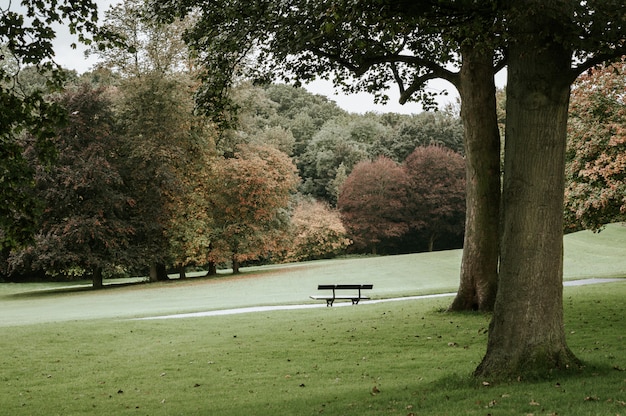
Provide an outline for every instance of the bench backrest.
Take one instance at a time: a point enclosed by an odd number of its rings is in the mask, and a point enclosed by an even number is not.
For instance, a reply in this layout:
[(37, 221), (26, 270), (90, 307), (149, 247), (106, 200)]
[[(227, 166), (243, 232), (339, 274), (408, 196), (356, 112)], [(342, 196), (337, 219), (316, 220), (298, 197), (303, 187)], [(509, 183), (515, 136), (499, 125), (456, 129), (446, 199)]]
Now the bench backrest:
[(362, 284), (364, 285), (356, 284), (340, 284), (336, 285), (332, 284), (330, 285), (318, 285), (318, 290), (327, 290), (344, 289), (348, 290), (349, 289), (356, 290), (367, 289), (371, 289), (373, 288), (373, 284)]

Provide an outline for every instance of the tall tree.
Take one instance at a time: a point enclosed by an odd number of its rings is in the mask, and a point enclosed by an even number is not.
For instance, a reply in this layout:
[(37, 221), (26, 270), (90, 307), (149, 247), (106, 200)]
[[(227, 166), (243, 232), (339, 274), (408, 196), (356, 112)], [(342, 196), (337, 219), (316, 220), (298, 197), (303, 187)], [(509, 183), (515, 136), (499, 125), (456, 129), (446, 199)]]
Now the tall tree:
[(400, 165), (388, 158), (380, 157), (374, 161), (363, 161), (356, 165), (341, 188), (338, 203), (338, 208), (349, 236), (357, 247), (370, 249), (372, 253), (376, 254), (379, 246), (384, 241), (401, 236), (407, 232), (409, 227), (406, 214), (407, 192), (407, 178), (405, 172)]
[(182, 266), (198, 257), (198, 253), (209, 246), (206, 238), (209, 219), (204, 201), (203, 185), (199, 182), (204, 175), (196, 169), (193, 157), (198, 156), (196, 162), (206, 163), (214, 150), (212, 131), (203, 118), (194, 116), (193, 90), (197, 87), (193, 73), (193, 61), (182, 40), (182, 33), (188, 22), (178, 20), (166, 25), (153, 19), (143, 0), (130, 0), (115, 6), (107, 11), (104, 26), (126, 42), (126, 48), (110, 47), (102, 50), (100, 45), (92, 51), (101, 57), (101, 66), (110, 69), (120, 77), (118, 92), (118, 116), (127, 141), (127, 157), (134, 161), (135, 169), (127, 174), (137, 193), (137, 210), (143, 214), (137, 217), (137, 229), (146, 259), (151, 265), (150, 280), (167, 280), (165, 264), (173, 263)]
[(545, 372), (555, 368), (568, 368), (580, 364), (567, 345), (564, 331), (562, 298), (563, 248), (563, 201), (566, 134), (570, 86), (578, 75), (599, 62), (620, 57), (624, 53), (626, 34), (626, 4), (620, 1), (584, 2), (573, 0), (527, 0), (504, 2), (502, 8), (507, 26), (508, 60), (506, 138), (502, 200), (503, 212), (501, 236), (500, 281), (494, 313), (490, 328), (486, 355), (475, 373), (482, 377), (513, 377)]
[[(139, 256), (133, 245), (135, 230), (130, 219), (135, 202), (130, 195), (120, 172), (124, 161), (119, 158), (120, 140), (116, 135), (112, 105), (103, 90), (93, 90), (85, 85), (75, 91), (69, 90), (64, 93), (61, 102), (71, 116), (69, 124), (58, 132), (52, 140), (59, 155), (57, 160), (50, 166), (39, 165), (37, 169), (37, 180), (38, 192), (45, 204), (41, 227), (35, 237), (35, 244), (21, 253), (14, 253), (14, 261), (32, 257), (32, 269), (44, 270), (49, 274), (58, 274), (72, 277), (72, 272), (83, 278), (84, 273), (92, 278), (94, 287), (101, 287), (103, 275), (138, 265)], [(27, 153), (34, 156), (36, 149), (30, 147)], [(33, 163), (37, 161), (37, 157), (32, 157)]]
[(435, 95), (424, 88), (428, 80), (443, 78), (456, 86), (464, 100), (462, 111), (465, 126), (468, 208), (465, 245), (459, 294), (453, 305), (454, 309), (468, 309), (478, 305), (480, 309), (489, 310), (493, 307), (497, 283), (500, 168), (499, 138), (495, 115), (494, 74), (505, 63), (494, 51), (493, 24), (496, 20), (491, 2), (442, 2), (437, 0), (368, 2), (357, 5), (347, 0), (316, 2), (301, 0), (284, 3), (233, 0), (217, 3), (180, 0), (167, 2), (150, 2), (157, 13), (165, 19), (197, 13), (198, 21), (186, 38), (191, 47), (205, 57), (205, 85), (200, 93), (200, 103), (222, 123), (230, 119), (224, 115), (234, 108), (228, 98), (228, 91), (234, 79), (242, 73), (248, 52), (254, 48), (256, 58), (252, 76), (262, 80), (277, 78), (288, 81), (309, 81), (317, 76), (330, 77), (348, 92), (363, 90), (375, 93), (379, 102), (388, 100), (386, 92), (390, 84), (397, 83), (402, 101), (421, 101), (427, 108), (435, 105)]
[[(55, 24), (67, 25), (71, 33), (76, 34), (77, 40), (88, 44), (93, 38), (102, 39), (107, 35), (97, 28), (97, 6), (95, 1), (89, 0), (74, 1), (66, 0), (55, 2), (54, 6), (42, 1), (25, 0), (20, 2), (4, 2), (0, 9), (0, 43), (2, 47), (0, 55), (0, 178), (0, 194), (5, 203), (0, 206), (0, 248), (11, 248), (27, 242), (37, 228), (37, 218), (42, 207), (33, 200), (33, 171), (29, 169), (17, 141), (22, 131), (27, 130), (37, 138), (37, 146), (42, 150), (51, 147), (46, 145), (46, 140), (53, 136), (56, 126), (65, 120), (65, 114), (58, 104), (44, 98), (48, 92), (59, 89), (64, 83), (64, 72), (54, 61), (53, 42), (57, 36)], [(45, 88), (25, 89), (19, 81), (20, 70), (29, 65), (48, 80)], [(42, 155), (49, 159), (51, 153), (42, 151)]]
[(566, 231), (577, 231), (582, 229), (601, 230), (608, 223), (622, 221), (626, 221), (626, 127), (626, 105), (623, 94), (626, 89), (626, 61), (622, 61), (605, 67), (597, 67), (579, 77), (574, 87), (570, 104), (568, 128), (568, 147), (566, 161), (565, 224)]
[(282, 234), (287, 232), (289, 203), (290, 197), (298, 183), (298, 178), (295, 167), (287, 155), (271, 147), (259, 147), (241, 146), (233, 158), (224, 158), (212, 165), (211, 193), (210, 208), (214, 221), (211, 237), (211, 250), (209, 260), (216, 263), (231, 261), (234, 274), (238, 273), (241, 261), (254, 260), (281, 249), (280, 244)]

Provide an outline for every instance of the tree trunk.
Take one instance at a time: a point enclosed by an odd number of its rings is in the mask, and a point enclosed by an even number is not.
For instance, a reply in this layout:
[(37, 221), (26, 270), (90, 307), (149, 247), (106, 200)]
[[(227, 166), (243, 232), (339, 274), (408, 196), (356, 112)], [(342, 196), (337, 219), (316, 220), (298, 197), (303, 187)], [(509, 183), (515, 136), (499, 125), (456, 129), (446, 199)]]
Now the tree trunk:
[(217, 267), (215, 262), (213, 261), (209, 261), (208, 266), (208, 270), (206, 276), (215, 276), (217, 273)]
[(103, 288), (103, 279), (102, 268), (100, 267), (94, 267), (92, 271), (92, 284), (94, 289), (99, 289)]
[[(519, 6), (527, 15), (510, 18), (511, 32), (508, 63), (506, 140), (502, 210), (503, 214), (500, 260), (500, 280), (494, 312), (490, 328), (486, 355), (474, 374), (480, 377), (498, 379), (545, 374), (554, 369), (578, 365), (578, 361), (566, 345), (562, 306), (564, 157), (565, 151), (571, 53), (556, 41), (559, 25), (570, 21), (568, 14), (563, 13), (563, 3), (558, 0), (529, 0)], [(532, 13), (542, 7), (547, 7), (550, 13)]]
[(179, 279), (186, 279), (186, 273), (185, 266), (181, 264), (180, 266), (179, 264)]
[(466, 164), (466, 217), (463, 253), (458, 293), (448, 310), (454, 311), (471, 310), (492, 311), (495, 303), (498, 280), (499, 232), (499, 217), (501, 185), (500, 178), (500, 137), (497, 123), (494, 76), (493, 71), (493, 51), (465, 45), (462, 49), (463, 64), (460, 72), (458, 89), (461, 97), (461, 115), (463, 123)]
[(150, 266), (150, 273), (149, 280), (150, 282), (165, 281), (169, 280), (166, 268), (164, 264), (158, 263), (152, 263)]
[(436, 233), (431, 233), (429, 237), (428, 246), (428, 252), (432, 252), (434, 248), (434, 243), (436, 239)]
[(239, 261), (236, 256), (237, 255), (233, 255), (232, 260), (232, 270), (233, 274), (239, 274), (240, 272), (239, 268), (240, 266)]

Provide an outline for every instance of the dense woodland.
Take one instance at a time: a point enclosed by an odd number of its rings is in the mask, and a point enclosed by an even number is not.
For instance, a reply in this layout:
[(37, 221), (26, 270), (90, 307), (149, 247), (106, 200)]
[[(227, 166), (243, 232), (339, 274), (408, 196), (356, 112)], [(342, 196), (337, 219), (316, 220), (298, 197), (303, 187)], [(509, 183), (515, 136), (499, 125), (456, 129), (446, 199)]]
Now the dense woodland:
[[(463, 224), (463, 194), (462, 131), (458, 117), (445, 113), (426, 113), (414, 116), (394, 114), (348, 114), (323, 97), (285, 85), (256, 87), (244, 83), (237, 91), (241, 127), (219, 135), (205, 118), (193, 115), (193, 98), (185, 77), (140, 77), (115, 81), (114, 74), (103, 69), (77, 77), (54, 97), (69, 114), (69, 122), (55, 133), (53, 158), (42, 162), (32, 137), (23, 136), (24, 153), (35, 173), (34, 197), (43, 204), (39, 228), (32, 245), (11, 251), (6, 260), (9, 278), (78, 278), (147, 273), (150, 265), (157, 274), (165, 268), (204, 267), (233, 267), (236, 273), (240, 263), (295, 261), (330, 257), (347, 253), (392, 253), (459, 247)], [(372, 216), (372, 202), (363, 200), (366, 187), (383, 183), (366, 180), (367, 169), (389, 174), (375, 166), (383, 161), (393, 166), (402, 178), (391, 178), (396, 191), (377, 193), (379, 206), (395, 207), (390, 211), (403, 232), (371, 234), (358, 225), (384, 229), (388, 213), (380, 211)], [(431, 194), (410, 192), (410, 187), (429, 190)], [(432, 194), (438, 188), (449, 189), (446, 194)], [(410, 202), (406, 195), (421, 195)], [(360, 187), (355, 181), (370, 182)]]
[[(235, 272), (242, 263), (298, 261), (325, 258), (350, 253), (392, 254), (461, 247), (464, 221), (464, 186), (463, 132), (459, 117), (452, 110), (411, 115), (370, 113), (362, 115), (346, 112), (324, 97), (287, 85), (254, 86), (244, 82), (234, 91), (239, 111), (239, 127), (220, 135), (208, 119), (194, 114), (192, 79), (181, 73), (159, 78), (151, 74), (125, 80), (106, 68), (72, 76), (62, 92), (49, 96), (60, 103), (70, 116), (66, 125), (56, 131), (48, 157), (42, 155), (32, 136), (24, 134), (21, 141), (25, 157), (35, 174), (34, 200), (42, 206), (38, 232), (30, 245), (4, 253), (3, 277), (10, 280), (94, 278), (153, 273), (154, 279), (163, 278), (164, 270), (184, 272), (185, 267), (201, 267), (214, 274), (216, 267), (233, 267)], [(624, 106), (619, 92), (625, 82), (623, 63), (593, 72), (581, 78), (573, 92), (567, 169), (566, 230), (601, 229), (603, 224), (625, 219), (623, 168), (624, 142)], [(22, 71), (24, 87), (44, 88), (32, 70)]]

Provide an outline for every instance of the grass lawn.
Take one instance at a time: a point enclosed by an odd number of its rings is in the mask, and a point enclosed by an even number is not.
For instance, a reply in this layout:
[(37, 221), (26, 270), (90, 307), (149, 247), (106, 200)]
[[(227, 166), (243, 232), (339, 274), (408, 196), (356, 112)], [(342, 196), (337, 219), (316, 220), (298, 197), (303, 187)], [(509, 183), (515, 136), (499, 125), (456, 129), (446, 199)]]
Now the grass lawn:
[[(249, 269), (240, 277), (200, 278), (154, 284), (125, 286), (96, 291), (60, 288), (61, 284), (0, 284), (0, 383), (0, 413), (10, 415), (358, 415), (626, 415), (626, 330), (625, 315), (626, 281), (589, 286), (564, 288), (566, 331), (570, 348), (585, 364), (585, 369), (552, 373), (543, 380), (494, 384), (469, 377), (485, 352), (489, 316), (481, 314), (452, 314), (443, 312), (451, 298), (411, 300), (344, 307), (251, 313), (211, 317), (164, 320), (133, 320), (128, 318), (213, 309), (308, 302), (318, 283), (374, 283), (374, 298), (454, 291), (458, 283), (459, 251), (426, 254), (328, 261)], [(626, 276), (626, 227), (612, 226), (600, 234), (580, 233), (566, 236), (565, 279)]]
[(348, 414), (389, 415), (626, 415), (626, 326), (624, 322), (626, 282), (565, 288), (565, 315), (569, 346), (586, 364), (585, 370), (551, 374), (546, 380), (485, 385), (468, 377), (484, 354), (489, 316), (480, 314), (453, 314), (441, 312), (450, 299), (415, 300), (350, 307), (256, 313), (216, 317), (149, 321), (123, 320), (85, 320), (0, 328), (1, 372), (0, 410), (7, 415), (76, 415), (83, 414), (122, 415), (344, 415)]

